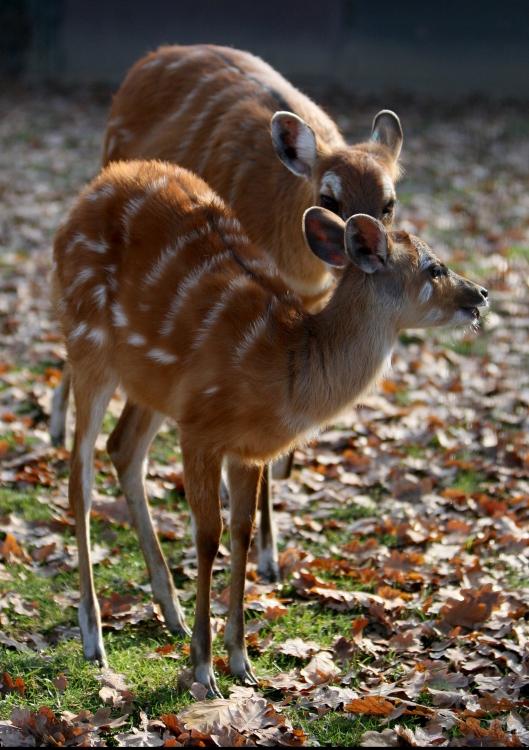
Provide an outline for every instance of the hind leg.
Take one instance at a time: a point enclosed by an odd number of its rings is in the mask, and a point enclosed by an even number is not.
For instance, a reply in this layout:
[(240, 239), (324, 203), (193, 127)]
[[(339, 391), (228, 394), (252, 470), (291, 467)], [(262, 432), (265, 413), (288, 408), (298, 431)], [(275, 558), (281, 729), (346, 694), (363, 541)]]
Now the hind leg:
[(69, 363), (65, 362), (60, 383), (55, 389), (52, 399), (49, 426), (50, 439), (53, 446), (60, 446), (65, 444), (66, 423), (71, 382), (71, 369)]
[(182, 635), (189, 635), (190, 631), (186, 625), (170, 572), (158, 540), (149, 509), (144, 482), (148, 450), (164, 419), (163, 415), (146, 408), (127, 401), (119, 420), (107, 443), (108, 452), (116, 469), (121, 486), (125, 495), (134, 525), (137, 531), (140, 543), (149, 573), (154, 600), (160, 605), (167, 627), (171, 632)]
[(73, 368), (73, 386), (76, 409), (76, 422), (69, 483), (69, 502), (75, 517), (79, 565), (80, 599), (78, 614), (85, 658), (98, 661), (102, 666), (106, 665), (106, 658), (102, 635), (100, 612), (94, 586), (90, 546), (90, 514), (92, 502), (93, 467), (93, 456), (95, 443), (109, 402), (117, 385), (117, 378), (109, 373), (99, 374), (95, 378), (93, 370), (84, 366), (84, 361), (77, 369)]

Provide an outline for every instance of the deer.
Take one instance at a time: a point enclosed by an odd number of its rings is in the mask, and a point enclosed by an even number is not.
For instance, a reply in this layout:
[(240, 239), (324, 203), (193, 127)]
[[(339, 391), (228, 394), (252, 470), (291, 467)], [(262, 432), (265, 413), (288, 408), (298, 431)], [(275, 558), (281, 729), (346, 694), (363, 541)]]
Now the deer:
[[(324, 304), (336, 281), (326, 264), (307, 249), (301, 229), (302, 213), (310, 206), (321, 205), (345, 219), (356, 213), (368, 213), (389, 227), (395, 214), (395, 183), (400, 174), (399, 161), (403, 138), (399, 117), (390, 110), (381, 110), (374, 118), (369, 140), (348, 146), (334, 121), (318, 106), (261, 59), (247, 52), (213, 45), (164, 46), (142, 58), (131, 68), (113, 100), (103, 145), (103, 164), (125, 159), (163, 159), (191, 169), (206, 180), (235, 211), (250, 238), (272, 256), (284, 281), (299, 295), (306, 310), (315, 311)], [(277, 581), (280, 575), (268, 468), (262, 483), (258, 570), (263, 579)], [(70, 377), (67, 367), (54, 397), (50, 425), (51, 442), (59, 445), (64, 439)], [(289, 472), (276, 469), (275, 475), (282, 478)], [(274, 208), (264, 213), (263, 204)], [(130, 405), (131, 420), (135, 409)]]
[(304, 442), (360, 398), (378, 379), (402, 329), (478, 324), (481, 309), (488, 306), (488, 290), (448, 269), (422, 240), (403, 231), (388, 232), (381, 221), (362, 213), (345, 220), (324, 207), (309, 207), (301, 218), (308, 248), (338, 279), (328, 303), (316, 313), (307, 312), (300, 297), (285, 283), (271, 257), (249, 238), (232, 209), (198, 176), (181, 167), (157, 161), (112, 162), (85, 189), (55, 237), (54, 250), (53, 298), (66, 342), (76, 409), (75, 431), (69, 481), (69, 500), (75, 519), (79, 558), (80, 600), (78, 612), (85, 658), (106, 663), (99, 608), (92, 573), (89, 526), (95, 442), (109, 401), (119, 383), (129, 398), (107, 445), (122, 488), (130, 505), (151, 576), (178, 616), (172, 625), (189, 634), (150, 516), (144, 485), (146, 457), (150, 444), (165, 416), (174, 420), (179, 428), (186, 498), (192, 518), (198, 562), (196, 608), (190, 648), (194, 680), (204, 685), (209, 696), (220, 696), (212, 666), (210, 616), (212, 569), (223, 527), (219, 491), (222, 463), (226, 459), (230, 488), (231, 591), (224, 637), (231, 673), (249, 686), (258, 683), (247, 655), (244, 633), (244, 594), (248, 553), (264, 465)]

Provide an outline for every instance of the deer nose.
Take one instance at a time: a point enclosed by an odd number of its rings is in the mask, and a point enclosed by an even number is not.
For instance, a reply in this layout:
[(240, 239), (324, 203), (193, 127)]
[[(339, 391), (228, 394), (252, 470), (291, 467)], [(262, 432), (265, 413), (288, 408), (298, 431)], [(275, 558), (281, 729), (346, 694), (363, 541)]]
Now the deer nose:
[(480, 293), (482, 297), (486, 300), (488, 299), (488, 291), (487, 289), (482, 287), (481, 289), (480, 287)]

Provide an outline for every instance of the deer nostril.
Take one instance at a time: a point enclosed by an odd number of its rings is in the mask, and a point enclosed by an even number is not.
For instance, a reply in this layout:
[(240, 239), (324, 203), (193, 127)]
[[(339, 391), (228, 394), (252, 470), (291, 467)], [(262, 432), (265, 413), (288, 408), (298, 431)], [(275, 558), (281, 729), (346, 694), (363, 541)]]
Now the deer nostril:
[(487, 299), (488, 297), (488, 291), (486, 288), (482, 288), (481, 287), (480, 292), (483, 298)]

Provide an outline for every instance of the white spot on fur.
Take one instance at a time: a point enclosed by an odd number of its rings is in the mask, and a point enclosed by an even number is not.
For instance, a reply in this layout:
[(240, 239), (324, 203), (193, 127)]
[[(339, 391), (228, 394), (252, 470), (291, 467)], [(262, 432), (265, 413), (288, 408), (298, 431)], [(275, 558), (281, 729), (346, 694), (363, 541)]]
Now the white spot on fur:
[(84, 336), (88, 329), (87, 323), (83, 321), (79, 322), (70, 333), (68, 337), (71, 341), (75, 340), (82, 336)]
[(98, 285), (93, 289), (92, 296), (97, 307), (101, 309), (105, 306), (107, 299), (107, 288), (103, 285)]
[(71, 239), (68, 243), (65, 249), (65, 253), (71, 253), (76, 246), (77, 245), (85, 242), (87, 238), (85, 234), (78, 232), (80, 233), (75, 233)]
[(95, 272), (94, 268), (83, 268), (77, 275), (74, 280), (69, 286), (66, 291), (66, 296), (71, 296), (79, 286), (89, 280), (94, 276)]
[(129, 335), (127, 340), (130, 345), (135, 346), (144, 346), (146, 343), (146, 338), (141, 334), (137, 333), (133, 333)]
[(213, 386), (204, 390), (203, 393), (205, 395), (212, 395), (219, 391), (221, 387), (217, 386)]
[(320, 191), (324, 195), (332, 197), (337, 201), (340, 201), (342, 197), (342, 185), (340, 177), (331, 171), (328, 171), (323, 174)]
[(177, 356), (163, 349), (156, 347), (147, 352), (146, 356), (150, 359), (157, 363), (162, 364), (170, 364), (174, 363), (178, 360)]
[(114, 302), (111, 307), (113, 324), (117, 327), (126, 327), (128, 324), (128, 319), (123, 309), (123, 308), (119, 302)]
[(109, 247), (107, 242), (101, 239), (99, 240), (93, 240), (86, 237), (80, 243), (89, 250), (97, 253), (102, 254), (106, 253)]
[(424, 304), (429, 300), (432, 295), (433, 291), (433, 287), (430, 281), (426, 281), (420, 291), (418, 298), (419, 303)]
[(104, 329), (100, 328), (94, 328), (86, 334), (86, 338), (92, 342), (97, 345), (103, 345), (106, 340), (106, 333)]

